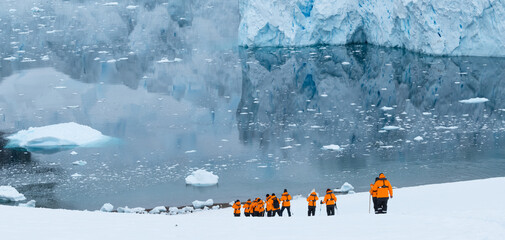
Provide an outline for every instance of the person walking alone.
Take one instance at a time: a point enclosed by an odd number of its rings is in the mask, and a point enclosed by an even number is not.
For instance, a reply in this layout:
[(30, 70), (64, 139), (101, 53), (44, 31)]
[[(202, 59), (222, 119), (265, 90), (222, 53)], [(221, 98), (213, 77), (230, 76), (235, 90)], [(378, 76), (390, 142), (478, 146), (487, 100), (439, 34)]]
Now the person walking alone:
[(315, 216), (315, 213), (317, 201), (319, 199), (316, 192), (315, 193), (315, 188), (308, 197), (307, 199), (308, 205), (308, 216)]
[(332, 193), (331, 189), (328, 189), (327, 188), (325, 197), (323, 201), (321, 201), (321, 204), (326, 204), (326, 206), (327, 216), (331, 216), (335, 215), (335, 208), (337, 199), (333, 192)]
[(393, 199), (393, 192), (392, 187), (390, 183), (382, 172), (379, 176), (379, 178), (375, 183), (372, 189), (373, 191), (377, 191), (377, 209), (376, 214), (386, 214), (387, 212), (387, 205), (389, 197)]
[(280, 200), (282, 201), (282, 207), (279, 215), (282, 216), (284, 210), (287, 209), (288, 216), (291, 217), (290, 204), (290, 202), (292, 198), (290, 194), (288, 193), (287, 189), (284, 189), (284, 191), (282, 195)]

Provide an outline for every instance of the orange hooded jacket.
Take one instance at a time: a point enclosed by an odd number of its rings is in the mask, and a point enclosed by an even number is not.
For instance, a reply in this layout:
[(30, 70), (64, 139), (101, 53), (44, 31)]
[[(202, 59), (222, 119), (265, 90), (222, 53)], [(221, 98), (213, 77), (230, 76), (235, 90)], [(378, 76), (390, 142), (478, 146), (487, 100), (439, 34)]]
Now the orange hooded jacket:
[(239, 214), (241, 213), (240, 208), (241, 210), (241, 204), (239, 200), (238, 202), (234, 202), (236, 203), (232, 206), (234, 210), (234, 214)]
[(337, 200), (336, 196), (334, 194), (331, 190), (328, 190), (326, 193), (325, 197), (323, 201), (323, 204), (330, 205), (335, 205)]
[(316, 193), (314, 192), (312, 192), (307, 199), (308, 203), (308, 206), (316, 206), (317, 200), (320, 198), (318, 198)]
[(274, 199), (277, 199), (279, 202), (280, 204), (280, 200), (275, 196), (271, 196), (269, 199), (268, 203), (267, 201), (267, 206), (270, 206), (271, 208), (271, 210), (275, 211), (281, 209), (278, 207), (279, 208), (275, 208), (273, 202), (274, 204)]
[(251, 201), (249, 200), (243, 205), (244, 211), (244, 213), (251, 213)]
[(268, 196), (265, 201), (266, 201), (266, 211), (271, 211), (273, 210), (273, 206), (270, 200), (272, 199), (272, 196)]
[(264, 212), (265, 210), (264, 205), (264, 201), (259, 198), (258, 199), (257, 203), (255, 207), (255, 211), (259, 212), (260, 213)]
[(375, 197), (373, 198), (377, 197), (377, 191), (374, 191), (373, 188), (374, 184), (370, 184), (370, 190), (369, 191), (370, 195), (372, 195), (372, 197)]
[(388, 198), (389, 196), (393, 197), (393, 192), (392, 187), (390, 183), (387, 179), (383, 173), (382, 172), (379, 176), (379, 178), (375, 183), (372, 189), (372, 191), (377, 191), (377, 198)]
[(291, 195), (288, 194), (288, 192), (284, 192), (281, 197), (280, 201), (282, 201), (282, 206), (285, 207), (289, 207), (290, 205), (290, 200), (292, 199)]

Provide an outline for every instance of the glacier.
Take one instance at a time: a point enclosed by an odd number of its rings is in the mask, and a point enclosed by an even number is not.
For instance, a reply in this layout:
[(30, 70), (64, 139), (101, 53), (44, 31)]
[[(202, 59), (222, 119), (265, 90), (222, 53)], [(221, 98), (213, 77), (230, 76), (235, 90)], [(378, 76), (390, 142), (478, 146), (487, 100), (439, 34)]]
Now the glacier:
[(307, 46), (325, 44), (335, 45), (355, 43), (366, 43), (388, 47), (398, 47), (427, 54), (440, 55), (475, 56), (492, 56), (501, 57), (505, 56), (505, 17), (505, 1), (499, 0), (431, 0), (427, 1), (413, 0), (284, 0), (267, 1), (262, 0), (239, 0), (239, 10), (241, 18), (238, 36), (240, 45), (249, 47), (282, 46)]

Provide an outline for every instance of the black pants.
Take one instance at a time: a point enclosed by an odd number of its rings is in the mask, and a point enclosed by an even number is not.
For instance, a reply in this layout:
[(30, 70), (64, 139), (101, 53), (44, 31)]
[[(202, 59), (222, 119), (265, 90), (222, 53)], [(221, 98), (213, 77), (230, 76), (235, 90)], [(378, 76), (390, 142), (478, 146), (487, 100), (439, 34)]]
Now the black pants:
[(277, 210), (272, 210), (272, 215), (270, 216), (274, 217), (276, 214), (276, 212), (278, 216), (282, 216), (281, 211), (280, 213), (280, 209), (275, 209)]
[(248, 212), (246, 212), (244, 213), (245, 217), (250, 217), (250, 213)]
[(377, 205), (377, 197), (373, 197), (372, 199), (373, 205), (373, 207), (376, 214), (378, 212)]
[(308, 216), (315, 216), (315, 214), (316, 206), (308, 206)]
[(376, 213), (381, 214), (383, 214), (387, 213), (387, 203), (389, 198), (377, 198), (377, 209)]
[(327, 216), (331, 216), (335, 215), (335, 205), (328, 205), (326, 206)]
[(240, 217), (240, 213), (235, 213), (234, 216), (236, 217)]
[(258, 217), (259, 216), (259, 212), (257, 211), (253, 211), (252, 217), (253, 216), (254, 217)]
[(282, 216), (284, 209), (287, 209), (288, 216), (290, 217), (291, 216), (290, 207), (290, 206), (285, 207), (283, 206), (280, 211), (279, 214), (279, 216)]
[(273, 214), (271, 210), (269, 211), (267, 211), (267, 217), (272, 217), (272, 213)]

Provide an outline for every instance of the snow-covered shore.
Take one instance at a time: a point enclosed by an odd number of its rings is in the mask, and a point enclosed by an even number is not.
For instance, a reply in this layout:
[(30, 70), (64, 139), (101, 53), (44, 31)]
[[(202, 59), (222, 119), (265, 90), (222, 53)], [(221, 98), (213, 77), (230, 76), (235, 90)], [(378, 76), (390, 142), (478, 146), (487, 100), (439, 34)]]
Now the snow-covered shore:
[(291, 239), (322, 238), (357, 239), (472, 239), (503, 239), (505, 235), (505, 205), (503, 201), (505, 194), (502, 188), (505, 184), (505, 177), (488, 179), (395, 189), (394, 196), (390, 201), (387, 215), (378, 215), (368, 214), (368, 193), (338, 196), (338, 215), (333, 217), (326, 217), (324, 211), (317, 210), (316, 217), (306, 217), (306, 202), (304, 198), (292, 200), (293, 217), (276, 218), (234, 218), (231, 209), (225, 209), (199, 212), (192, 214), (171, 216), (146, 214), (142, 215), (27, 208), (4, 206), (0, 206), (0, 217), (1, 234), (3, 239), (147, 239), (256, 239), (260, 238)]

